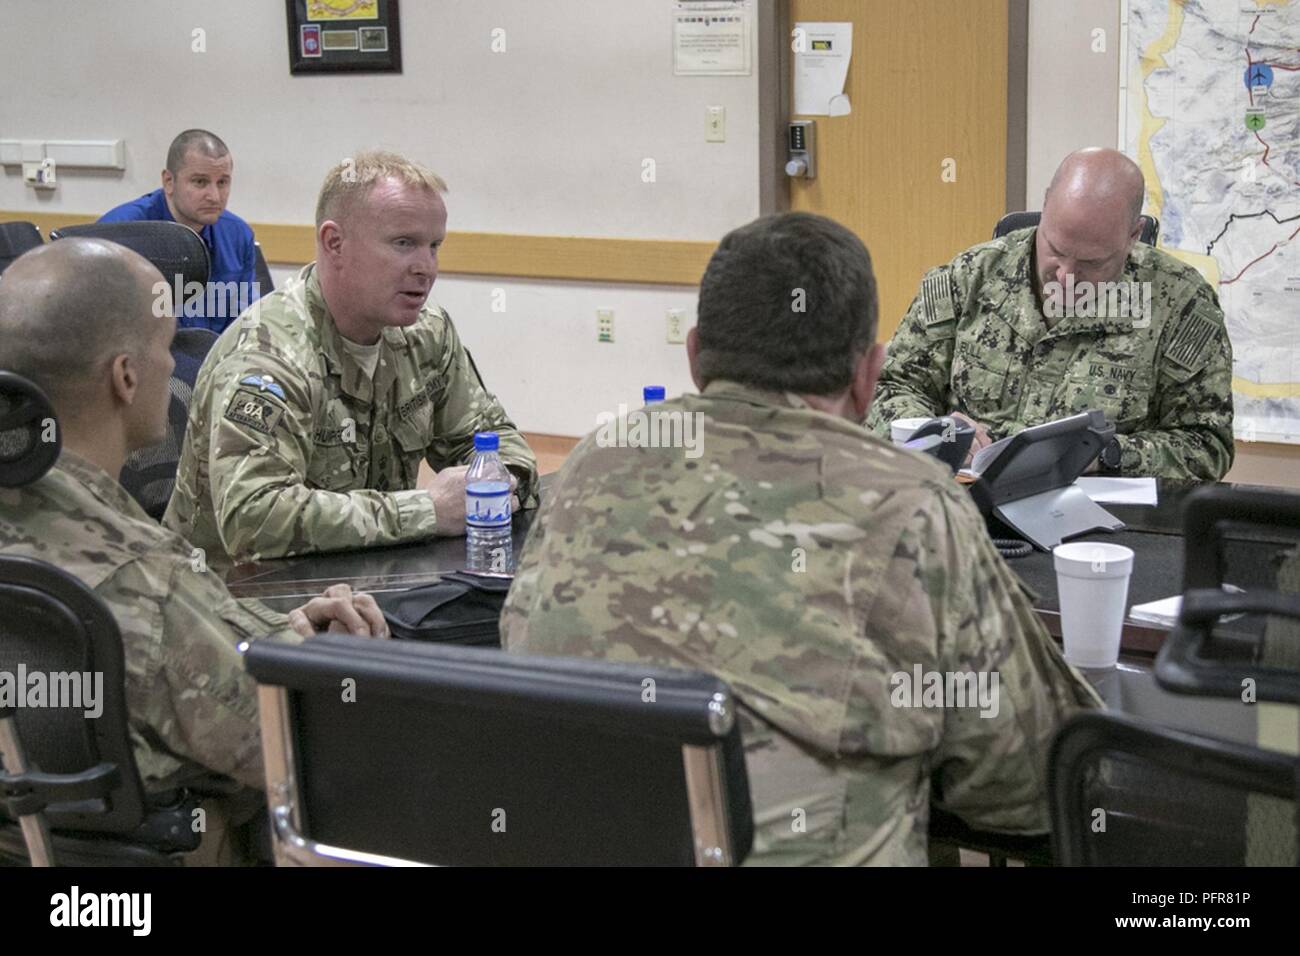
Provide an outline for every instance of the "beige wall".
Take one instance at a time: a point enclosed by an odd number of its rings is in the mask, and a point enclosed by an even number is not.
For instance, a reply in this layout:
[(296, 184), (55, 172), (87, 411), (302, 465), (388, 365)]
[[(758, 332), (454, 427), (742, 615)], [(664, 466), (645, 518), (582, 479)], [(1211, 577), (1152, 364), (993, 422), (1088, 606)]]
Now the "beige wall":
[[(1040, 208), (1042, 196), (1058, 161), (1071, 150), (1090, 145), (1117, 146), (1118, 124), (1119, 42), (1120, 0), (1033, 0), (1029, 5), (1029, 35), (1027, 99), (1027, 195), (1029, 208)], [(1237, 461), (1227, 477), (1233, 481), (1300, 488), (1300, 446), (1237, 442)], [(1099, 28), (1105, 31), (1105, 52), (1093, 52), (1093, 30)]]

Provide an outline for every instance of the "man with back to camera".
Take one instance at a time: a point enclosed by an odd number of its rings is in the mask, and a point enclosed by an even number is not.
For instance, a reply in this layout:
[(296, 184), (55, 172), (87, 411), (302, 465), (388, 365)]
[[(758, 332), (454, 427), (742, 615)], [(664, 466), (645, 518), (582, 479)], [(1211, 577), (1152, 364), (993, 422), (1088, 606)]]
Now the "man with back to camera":
[[(339, 584), (284, 617), (256, 601), (235, 599), (188, 542), (151, 520), (116, 478), (130, 452), (157, 443), (166, 433), (172, 359), (169, 348), (176, 324), (169, 308), (156, 310), (158, 270), (130, 249), (102, 240), (68, 238), (33, 250), (13, 262), (0, 281), (0, 368), (30, 379), (50, 397), (63, 445), (50, 472), (25, 487), (0, 489), (0, 553), (41, 559), (77, 576), (105, 602), (120, 627), (125, 665), (125, 691), (133, 750), (146, 791), (157, 794), (183, 786), (215, 798), (208, 833), (215, 837), (217, 816), (236, 824), (261, 809), (264, 784), (255, 682), (245, 673), (238, 644), (255, 639), (297, 640), (325, 627), (363, 636), (387, 636), (387, 626), (373, 599)], [(231, 848), (212, 845), (205, 836), (204, 860), (218, 859)]]
[[(936, 459), (894, 447), (858, 424), (870, 406), (884, 348), (875, 344), (877, 294), (869, 255), (857, 236), (823, 216), (794, 213), (758, 219), (723, 238), (701, 282), (698, 325), (686, 340), (692, 377), (702, 392), (653, 406), (656, 414), (697, 416), (695, 447), (617, 447), (597, 432), (572, 451), (530, 530), (502, 618), (503, 646), (516, 653), (581, 656), (703, 670), (728, 682), (737, 698), (755, 816), (754, 864), (925, 864), (930, 798), (977, 828), (1015, 833), (1046, 833), (1047, 749), (1057, 728), (1073, 711), (1101, 703), (1053, 645), (1018, 580), (998, 555), (968, 494)], [(929, 702), (912, 680), (916, 672), (954, 676), (984, 689), (964, 700)]]
[[(185, 302), (176, 304), (181, 326), (207, 328), (219, 334), (262, 293), (256, 279), (256, 258), (253, 232), (245, 221), (226, 209), (233, 176), (233, 158), (226, 144), (214, 134), (202, 129), (188, 129), (177, 135), (168, 150), (161, 188), (115, 208), (100, 218), (100, 223), (145, 220), (176, 221), (197, 233), (207, 246), (209, 257), (208, 287), (202, 296), (184, 293)], [(165, 277), (169, 287), (175, 283), (172, 277)]]
[[(445, 183), (431, 171), (394, 153), (368, 150), (339, 164), (327, 174), (316, 207), (317, 259), (277, 291), (255, 303), (220, 339), (206, 358), (195, 387), (176, 486), (163, 522), (207, 550), (216, 566), (311, 552), (382, 546), (464, 533), (465, 477), (476, 431), (497, 431), (501, 454), (525, 506), (535, 505), (536, 460), (496, 397), (487, 391), (447, 312), (427, 301), (438, 272), (438, 250), (446, 235)], [(416, 487), (422, 459), (437, 472), (426, 487)]]
[(895, 419), (956, 414), (977, 428), (971, 452), (1027, 427), (1094, 408), (1103, 410), (1118, 432), (1095, 466), (1108, 473), (1216, 481), (1224, 477), (1233, 461), (1232, 351), (1216, 293), (1196, 270), (1163, 251), (1139, 242), (1144, 183), (1139, 167), (1117, 150), (1092, 148), (1070, 154), (1059, 166), (1047, 191), (1040, 224), (976, 246), (930, 272), (892, 339), (868, 425), (886, 437)]

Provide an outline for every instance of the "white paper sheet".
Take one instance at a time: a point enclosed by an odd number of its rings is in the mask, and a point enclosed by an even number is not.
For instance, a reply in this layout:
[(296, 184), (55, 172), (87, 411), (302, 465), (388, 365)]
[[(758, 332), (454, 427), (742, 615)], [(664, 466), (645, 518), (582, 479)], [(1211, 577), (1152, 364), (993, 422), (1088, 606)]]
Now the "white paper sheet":
[[(1182, 595), (1176, 595), (1171, 597), (1132, 606), (1129, 613), (1131, 619), (1170, 628), (1176, 624), (1181, 608)], [(1231, 584), (1225, 584), (1222, 589), (1229, 593), (1244, 593), (1243, 589)], [(1230, 615), (1225, 620), (1234, 620), (1242, 615)]]
[(843, 93), (852, 51), (852, 22), (797, 22), (794, 27), (794, 113), (806, 115), (844, 115), (852, 111), (847, 96)]
[(750, 75), (752, 71), (750, 34), (752, 25), (752, 12), (749, 0), (678, 0), (673, 11), (674, 75)]
[(1101, 503), (1155, 505), (1158, 501), (1156, 481), (1155, 477), (1127, 478), (1096, 476), (1081, 476), (1075, 482), (1094, 502)]
[(1130, 619), (1172, 628), (1176, 622), (1181, 609), (1181, 594), (1167, 598), (1132, 606), (1129, 613)]

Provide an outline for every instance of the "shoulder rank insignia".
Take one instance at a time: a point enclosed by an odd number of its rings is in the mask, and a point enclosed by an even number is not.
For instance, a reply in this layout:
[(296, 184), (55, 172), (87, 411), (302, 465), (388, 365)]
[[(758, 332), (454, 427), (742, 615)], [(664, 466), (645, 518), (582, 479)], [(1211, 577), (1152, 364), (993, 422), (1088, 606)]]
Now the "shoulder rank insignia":
[(238, 384), (256, 387), (260, 391), (268, 392), (281, 400), (285, 400), (285, 393), (282, 387), (272, 379), (271, 375), (247, 375)]
[(246, 426), (266, 435), (271, 435), (284, 414), (284, 408), (263, 398), (259, 394), (240, 389), (236, 391), (225, 413), (225, 418), (238, 424)]

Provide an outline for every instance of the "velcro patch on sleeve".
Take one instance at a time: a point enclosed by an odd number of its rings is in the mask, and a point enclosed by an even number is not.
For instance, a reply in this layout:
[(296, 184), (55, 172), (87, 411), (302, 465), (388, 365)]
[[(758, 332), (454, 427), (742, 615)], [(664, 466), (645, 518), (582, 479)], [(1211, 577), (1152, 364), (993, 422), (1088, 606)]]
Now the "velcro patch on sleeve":
[(954, 320), (955, 312), (952, 297), (951, 279), (946, 269), (929, 275), (922, 281), (921, 292), (924, 322), (927, 327)]
[(266, 435), (271, 435), (284, 413), (284, 409), (267, 398), (245, 390), (241, 389), (236, 391), (225, 413), (226, 419), (251, 428)]
[(1183, 317), (1176, 332), (1165, 353), (1167, 359), (1188, 371), (1195, 371), (1204, 365), (1206, 347), (1214, 340), (1221, 324), (1215, 320), (1204, 306), (1200, 306), (1189, 314)]

